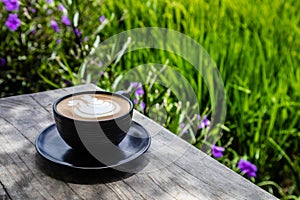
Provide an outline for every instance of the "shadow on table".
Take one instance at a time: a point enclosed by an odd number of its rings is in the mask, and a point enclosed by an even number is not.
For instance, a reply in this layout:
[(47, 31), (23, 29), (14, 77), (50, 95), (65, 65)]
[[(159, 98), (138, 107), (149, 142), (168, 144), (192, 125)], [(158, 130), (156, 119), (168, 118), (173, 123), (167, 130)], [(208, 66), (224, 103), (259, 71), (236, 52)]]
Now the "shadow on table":
[(118, 181), (129, 177), (135, 174), (140, 171), (146, 167), (148, 163), (148, 159), (144, 156), (140, 156), (140, 157), (124, 165), (118, 167), (114, 169), (110, 168), (100, 169), (77, 169), (66, 166), (61, 165), (51, 162), (41, 157), (37, 152), (36, 157), (36, 163), (40, 170), (47, 175), (53, 178), (67, 182), (79, 184), (91, 184), (108, 183)]

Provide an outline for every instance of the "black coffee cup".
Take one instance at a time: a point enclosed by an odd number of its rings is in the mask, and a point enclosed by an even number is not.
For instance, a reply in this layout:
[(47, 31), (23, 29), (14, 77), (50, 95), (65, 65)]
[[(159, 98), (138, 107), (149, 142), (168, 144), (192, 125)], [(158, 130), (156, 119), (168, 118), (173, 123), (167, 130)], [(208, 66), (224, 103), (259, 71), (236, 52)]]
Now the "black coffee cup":
[[(133, 104), (126, 94), (121, 92), (114, 93), (102, 91), (86, 91), (84, 92), (74, 93), (62, 97), (56, 100), (53, 105), (53, 110), (56, 126), (59, 133), (63, 140), (71, 147), (76, 150), (88, 150), (84, 145), (99, 146), (105, 146), (105, 144), (110, 143), (117, 145), (124, 139), (130, 127), (132, 122)], [(121, 109), (117, 114), (118, 108)], [(106, 112), (106, 115), (102, 113)], [(82, 142), (84, 138), (84, 143)]]

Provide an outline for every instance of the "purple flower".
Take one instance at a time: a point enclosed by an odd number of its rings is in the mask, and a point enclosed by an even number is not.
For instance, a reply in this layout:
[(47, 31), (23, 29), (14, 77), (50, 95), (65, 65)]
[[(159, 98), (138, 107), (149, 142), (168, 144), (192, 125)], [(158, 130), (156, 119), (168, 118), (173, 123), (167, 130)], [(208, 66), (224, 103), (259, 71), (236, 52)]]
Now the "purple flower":
[(51, 28), (53, 28), (55, 32), (59, 32), (59, 28), (57, 22), (55, 20), (51, 20), (50, 22), (51, 26), (50, 24)]
[(67, 15), (62, 15), (62, 23), (66, 25), (66, 26), (70, 26), (71, 24), (71, 23)]
[[(199, 124), (198, 128), (201, 129), (206, 128), (204, 127), (209, 127), (210, 125), (210, 120), (208, 120), (206, 114), (204, 117), (203, 115), (203, 120), (199, 122)], [(200, 119), (199, 116), (198, 119)]]
[(137, 82), (132, 82), (130, 83), (132, 87), (136, 87), (140, 84)]
[(249, 178), (254, 177), (256, 177), (257, 167), (253, 164), (248, 161), (241, 159), (240, 160), (238, 163), (238, 167), (241, 171), (242, 173), (247, 175)]
[(13, 31), (17, 30), (21, 23), (19, 19), (18, 20), (18, 15), (16, 14), (9, 14), (9, 16), (6, 22), (5, 23), (6, 26), (12, 31)]
[(35, 8), (31, 8), (30, 10), (32, 13), (36, 13), (37, 10)]
[(139, 83), (137, 82), (130, 82), (130, 86), (134, 89), (134, 88), (138, 87)]
[(77, 37), (80, 37), (81, 35), (81, 33), (79, 29), (77, 27), (76, 29), (75, 27), (74, 32)]
[(103, 76), (104, 72), (102, 71), (101, 72), (100, 71), (98, 75), (99, 77)]
[(146, 106), (146, 104), (142, 101), (140, 104), (142, 110), (144, 110)]
[(204, 125), (203, 121), (201, 121), (198, 127), (200, 129), (206, 128), (205, 127), (205, 123)]
[(208, 120), (206, 114), (203, 118), (203, 120), (202, 120), (205, 126), (209, 126), (210, 124), (210, 120)]
[(11, 11), (18, 10), (19, 8), (19, 4), (18, 0), (3, 0), (3, 2), (5, 5), (7, 11)]
[[(185, 123), (181, 122), (183, 123), (180, 123), (179, 127), (181, 131), (182, 130), (185, 128)], [(188, 130), (186, 128), (184, 132), (183, 131), (184, 134), (188, 133)]]
[(5, 66), (6, 62), (6, 60), (5, 59), (0, 57), (0, 67), (1, 67)]
[(136, 82), (132, 82), (131, 84), (134, 89), (136, 89), (135, 94), (136, 96), (140, 96), (144, 94), (144, 91), (141, 83)]
[(223, 155), (223, 151), (226, 149), (223, 147), (221, 147), (213, 145), (212, 148), (212, 153), (213, 157), (218, 158), (222, 157)]
[(200, 121), (201, 117), (202, 116), (198, 115), (197, 116), (198, 121)]
[(68, 86), (72, 85), (71, 84), (71, 82), (67, 80), (66, 79), (65, 84)]
[(100, 61), (99, 60), (98, 65), (100, 68), (103, 67), (103, 63)]
[(142, 87), (138, 87), (135, 93), (137, 96), (140, 96), (144, 94), (144, 89), (143, 91)]
[(62, 12), (65, 10), (64, 6), (60, 3), (58, 6), (58, 10)]
[(36, 33), (36, 29), (32, 29), (30, 32), (31, 34), (35, 34)]
[(103, 16), (99, 17), (100, 24), (101, 22), (102, 24), (105, 20), (106, 19), (105, 16)]
[[(142, 101), (140, 103), (140, 107), (143, 111), (146, 107), (146, 104)], [(137, 105), (139, 101), (137, 100), (139, 99), (134, 98), (133, 101), (134, 104)]]
[(48, 15), (52, 14), (52, 10), (50, 9), (49, 8), (46, 12), (47, 16)]
[(61, 37), (60, 39), (59, 37), (56, 41), (56, 44), (60, 44), (62, 41)]
[(46, 0), (47, 5), (48, 4), (50, 4), (54, 1), (52, 0)]
[(88, 36), (85, 36), (83, 40), (85, 42), (87, 42), (89, 40)]
[(180, 124), (179, 128), (182, 129), (184, 128), (185, 124), (186, 123), (180, 123)]

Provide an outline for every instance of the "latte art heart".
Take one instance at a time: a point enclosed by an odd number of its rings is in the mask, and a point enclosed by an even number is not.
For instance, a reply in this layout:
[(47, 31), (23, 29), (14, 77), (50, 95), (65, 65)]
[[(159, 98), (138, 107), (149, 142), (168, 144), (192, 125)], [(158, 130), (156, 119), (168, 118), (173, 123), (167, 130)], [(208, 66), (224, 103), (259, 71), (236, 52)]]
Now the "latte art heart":
[(116, 95), (104, 94), (93, 94), (88, 93), (84, 94), (80, 94), (68, 97), (62, 100), (58, 103), (56, 107), (58, 112), (68, 118), (76, 120), (97, 121), (114, 119), (119, 117), (124, 116), (131, 110), (131, 106), (129, 101), (121, 97)]
[(119, 112), (120, 110), (120, 106), (114, 102), (113, 101), (105, 100), (98, 99), (87, 94), (82, 96), (80, 100), (71, 100), (68, 102), (68, 106), (72, 107), (75, 114), (83, 118), (96, 118), (108, 116), (113, 115)]

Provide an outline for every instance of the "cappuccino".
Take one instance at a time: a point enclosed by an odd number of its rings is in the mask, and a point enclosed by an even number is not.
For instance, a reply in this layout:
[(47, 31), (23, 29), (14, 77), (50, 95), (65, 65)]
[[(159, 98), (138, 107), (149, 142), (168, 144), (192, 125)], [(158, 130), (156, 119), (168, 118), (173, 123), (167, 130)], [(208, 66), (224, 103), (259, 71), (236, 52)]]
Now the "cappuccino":
[(101, 94), (80, 94), (78, 95), (72, 96), (64, 99), (58, 103), (56, 108), (59, 113), (64, 116), (75, 120), (92, 121), (96, 121), (109, 120), (117, 118), (124, 115), (130, 111), (130, 103), (125, 99), (121, 97), (113, 95)]

